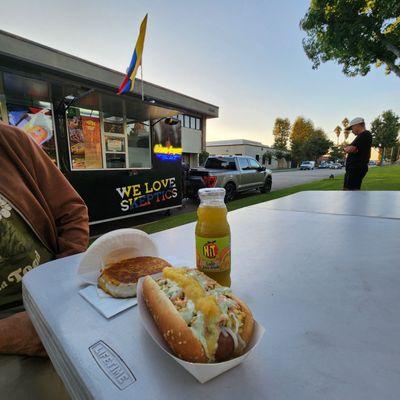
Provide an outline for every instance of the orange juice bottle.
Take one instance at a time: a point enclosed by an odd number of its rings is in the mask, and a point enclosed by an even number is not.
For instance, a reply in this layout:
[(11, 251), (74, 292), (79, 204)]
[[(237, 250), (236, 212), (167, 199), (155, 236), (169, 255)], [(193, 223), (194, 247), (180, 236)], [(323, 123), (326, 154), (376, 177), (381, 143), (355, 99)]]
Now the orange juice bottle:
[(221, 188), (206, 188), (199, 190), (200, 204), (197, 211), (198, 219), (195, 231), (196, 239), (196, 264), (198, 269), (222, 285), (230, 287), (231, 283), (230, 275), (231, 267), (231, 245), (230, 228), (227, 219), (227, 209), (224, 201), (225, 193), (225, 189)]

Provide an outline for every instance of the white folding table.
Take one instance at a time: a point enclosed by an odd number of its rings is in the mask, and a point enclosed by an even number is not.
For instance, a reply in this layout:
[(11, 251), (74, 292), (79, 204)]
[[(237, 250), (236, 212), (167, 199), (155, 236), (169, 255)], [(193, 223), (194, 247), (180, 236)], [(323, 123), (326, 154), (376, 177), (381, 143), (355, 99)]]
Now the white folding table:
[[(283, 399), (349, 399), (353, 400), (398, 399), (400, 391), (400, 267), (400, 221), (394, 205), (381, 210), (383, 202), (372, 195), (367, 200), (380, 207), (374, 211), (363, 202), (367, 197), (347, 198), (342, 201), (341, 212), (330, 213), (286, 209), (288, 198), (275, 202), (276, 209), (267, 202), (228, 213), (232, 236), (232, 287), (235, 293), (246, 301), (257, 319), (266, 329), (266, 333), (256, 352), (241, 365), (204, 384), (199, 383), (157, 347), (141, 325), (137, 308), (132, 308), (107, 321), (78, 294), (79, 282), (75, 274), (81, 254), (50, 262), (30, 272), (23, 280), (25, 304), (45, 344), (51, 359), (71, 396), (75, 398), (112, 399)], [(194, 263), (194, 223), (151, 235), (159, 247), (161, 256), (176, 256)], [(115, 382), (99, 364), (94, 353), (105, 349), (120, 358), (128, 369), (122, 383)], [(341, 199), (348, 193), (326, 192), (322, 197)], [(356, 209), (369, 210), (367, 216), (346, 215)], [(315, 205), (315, 194), (307, 192), (300, 196), (304, 202), (310, 197)]]

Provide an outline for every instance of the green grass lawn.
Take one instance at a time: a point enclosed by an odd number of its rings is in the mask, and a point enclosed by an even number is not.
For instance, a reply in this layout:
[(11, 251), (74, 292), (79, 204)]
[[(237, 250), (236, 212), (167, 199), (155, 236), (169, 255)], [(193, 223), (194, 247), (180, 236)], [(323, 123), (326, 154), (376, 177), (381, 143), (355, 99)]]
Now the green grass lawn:
[[(231, 202), (227, 205), (229, 212), (240, 208), (275, 199), (302, 191), (317, 190), (342, 190), (344, 175), (334, 179), (325, 179), (318, 181), (300, 185), (264, 194), (257, 194), (239, 199)], [(400, 166), (387, 166), (385, 167), (379, 167), (371, 168), (363, 182), (362, 190), (400, 190)], [(153, 233), (185, 224), (196, 221), (197, 217), (195, 212), (190, 212), (182, 214), (161, 219), (161, 220), (135, 227), (149, 233)]]

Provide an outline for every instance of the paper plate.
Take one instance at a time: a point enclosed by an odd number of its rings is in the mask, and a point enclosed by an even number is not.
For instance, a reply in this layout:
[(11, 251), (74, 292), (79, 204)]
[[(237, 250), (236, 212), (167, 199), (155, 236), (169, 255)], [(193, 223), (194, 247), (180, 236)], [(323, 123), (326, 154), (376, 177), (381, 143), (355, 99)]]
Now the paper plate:
[(129, 258), (144, 256), (149, 256), (158, 257), (158, 251), (154, 242), (147, 233), (136, 229), (120, 229), (108, 233), (95, 240), (85, 253), (79, 265), (77, 273), (81, 281), (91, 284), (96, 284), (101, 270), (104, 266), (112, 262), (117, 262)]
[[(204, 383), (233, 368), (241, 363), (253, 352), (255, 348), (260, 342), (264, 334), (265, 330), (257, 321), (254, 321), (254, 332), (246, 353), (233, 359), (227, 361), (216, 363), (193, 363), (182, 360), (173, 355), (154, 322), (153, 318), (148, 310), (142, 295), (142, 286), (144, 278), (140, 278), (138, 282), (137, 291), (137, 297), (139, 313), (143, 324), (146, 330), (158, 346), (185, 369), (201, 383)], [(151, 276), (155, 279), (162, 275), (160, 274)]]

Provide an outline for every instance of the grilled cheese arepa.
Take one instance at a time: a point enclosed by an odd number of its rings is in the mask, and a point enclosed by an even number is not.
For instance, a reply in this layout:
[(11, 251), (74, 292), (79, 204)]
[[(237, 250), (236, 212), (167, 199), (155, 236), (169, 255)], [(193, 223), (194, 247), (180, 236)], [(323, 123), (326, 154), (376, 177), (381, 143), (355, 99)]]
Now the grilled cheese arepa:
[(136, 296), (136, 289), (138, 280), (143, 276), (155, 274), (161, 272), (166, 267), (172, 267), (167, 261), (157, 257), (143, 256), (123, 260), (110, 264), (103, 269), (98, 280), (99, 287), (105, 292), (116, 298), (127, 298)]

